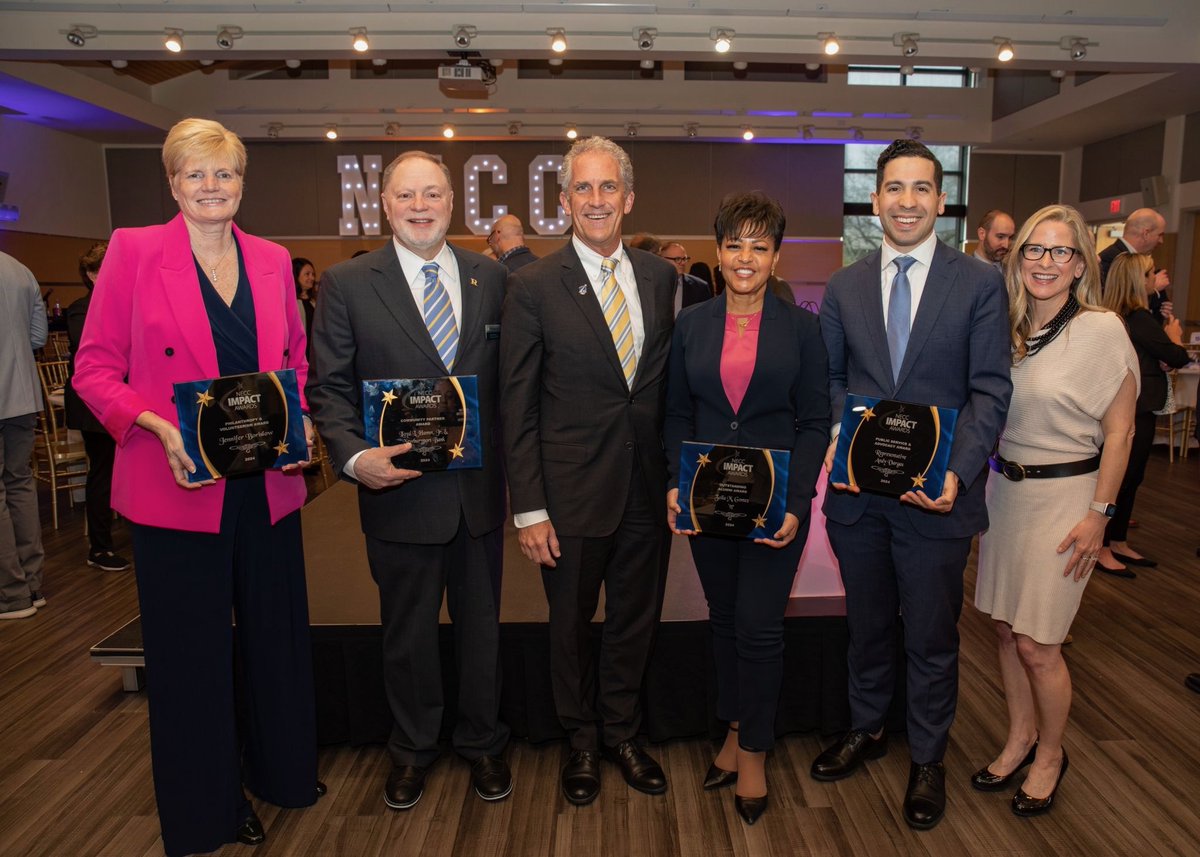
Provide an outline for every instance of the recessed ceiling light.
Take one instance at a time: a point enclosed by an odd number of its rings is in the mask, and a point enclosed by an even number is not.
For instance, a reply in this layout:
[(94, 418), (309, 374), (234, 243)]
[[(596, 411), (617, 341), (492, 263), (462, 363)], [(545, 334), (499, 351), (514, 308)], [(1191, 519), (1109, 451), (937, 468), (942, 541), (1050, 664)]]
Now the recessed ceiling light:
[(183, 31), (178, 29), (169, 29), (165, 31), (164, 42), (164, 47), (169, 51), (173, 53), (178, 53), (182, 51), (183, 47)]

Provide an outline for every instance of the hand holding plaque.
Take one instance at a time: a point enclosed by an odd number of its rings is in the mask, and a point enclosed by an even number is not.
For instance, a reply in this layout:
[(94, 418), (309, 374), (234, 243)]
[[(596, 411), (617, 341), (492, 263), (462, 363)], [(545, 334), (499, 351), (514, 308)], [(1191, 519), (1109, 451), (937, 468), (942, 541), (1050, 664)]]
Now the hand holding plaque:
[(282, 369), (276, 371), (228, 376), (175, 384), (175, 402), (184, 449), (195, 465), (195, 473), (188, 473), (188, 481), (194, 483), (307, 461), (308, 452), (295, 369)]
[(425, 378), (372, 380), (363, 382), (363, 413), (365, 436), (368, 442), (381, 446), (411, 443), (412, 450), (392, 458), (394, 467), (425, 472), (430, 471), (482, 468), (481, 430), (478, 407), (477, 377), (472, 375)]
[(831, 483), (843, 483), (868, 491), (898, 497), (910, 491), (919, 492), (935, 500), (942, 494), (958, 411), (952, 408), (916, 404), (851, 394), (847, 396), (830, 477)]
[(785, 517), (790, 451), (690, 442), (683, 442), (681, 452), (678, 502), (677, 528), (707, 535), (719, 535), (753, 539), (772, 539), (782, 526)]

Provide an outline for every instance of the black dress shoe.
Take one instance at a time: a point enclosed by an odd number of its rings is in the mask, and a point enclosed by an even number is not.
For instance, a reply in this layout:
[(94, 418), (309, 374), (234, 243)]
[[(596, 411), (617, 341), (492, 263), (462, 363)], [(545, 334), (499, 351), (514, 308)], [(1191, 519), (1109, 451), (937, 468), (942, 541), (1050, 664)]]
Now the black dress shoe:
[(1151, 568), (1157, 567), (1158, 563), (1155, 561), (1144, 557), (1140, 558), (1136, 558), (1114, 551), (1112, 551), (1114, 558), (1130, 565)]
[(1200, 673), (1192, 673), (1185, 677), (1185, 686), (1195, 692), (1200, 693)]
[(903, 807), (905, 821), (913, 828), (926, 831), (937, 825), (944, 815), (945, 805), (945, 770), (941, 762), (923, 764), (911, 763), (910, 776)]
[(261, 844), (265, 841), (265, 832), (261, 821), (255, 812), (251, 810), (250, 815), (246, 817), (238, 828), (236, 834), (237, 841), (243, 844), (255, 846)]
[(471, 779), (476, 793), (483, 799), (489, 801), (494, 801), (504, 799), (511, 793), (513, 786), (513, 779), (508, 765), (504, 760), (496, 756), (485, 756), (478, 757), (471, 765)]
[(427, 768), (418, 766), (406, 765), (394, 766), (386, 782), (384, 792), (385, 804), (390, 808), (396, 810), (406, 810), (416, 805), (423, 793), (423, 789)]
[(735, 771), (727, 771), (720, 768), (714, 762), (709, 768), (703, 781), (702, 786), (703, 790), (714, 790), (726, 787), (736, 783), (738, 778), (738, 773)]
[(568, 760), (562, 771), (561, 782), (564, 795), (569, 802), (575, 805), (585, 805), (591, 803), (599, 794), (601, 782), (600, 775), (599, 754), (593, 750), (574, 750)]
[(988, 792), (1001, 791), (1008, 787), (1012, 779), (1018, 772), (1033, 763), (1037, 749), (1037, 742), (1035, 741), (1022, 761), (1009, 774), (1002, 776), (991, 772), (986, 766), (975, 773), (971, 778), (971, 784), (976, 790)]
[(640, 748), (634, 740), (630, 739), (619, 743), (616, 747), (604, 748), (608, 758), (620, 767), (624, 778), (628, 785), (635, 789), (648, 794), (662, 794), (667, 790), (667, 784), (665, 774), (657, 762)]
[(1012, 800), (1012, 810), (1014, 814), (1024, 817), (1029, 817), (1047, 813), (1052, 807), (1054, 798), (1070, 763), (1064, 747), (1058, 778), (1051, 793), (1044, 798), (1034, 798), (1026, 794), (1022, 789), (1018, 789)]
[(820, 781), (835, 781), (850, 775), (864, 760), (880, 758), (887, 753), (887, 736), (885, 732), (876, 740), (869, 731), (852, 729), (836, 744), (823, 751), (813, 762), (811, 768), (811, 776)]
[(745, 797), (735, 794), (735, 807), (739, 815), (747, 825), (754, 825), (765, 811), (768, 804), (768, 796), (764, 795), (760, 797)]
[(325, 783), (318, 780), (316, 783), (316, 793), (318, 798), (325, 796), (327, 793), (327, 787)]
[(1095, 566), (1095, 570), (1102, 572), (1111, 576), (1129, 579), (1136, 579), (1137, 573), (1127, 568), (1110, 568), (1097, 561)]

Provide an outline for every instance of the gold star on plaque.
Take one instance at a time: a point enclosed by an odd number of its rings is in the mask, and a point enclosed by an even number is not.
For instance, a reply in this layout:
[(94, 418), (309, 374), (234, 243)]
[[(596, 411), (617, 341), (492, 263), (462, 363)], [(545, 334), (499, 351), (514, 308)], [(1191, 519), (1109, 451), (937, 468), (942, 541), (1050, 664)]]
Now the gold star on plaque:
[(386, 404), (390, 404), (394, 402), (398, 397), (391, 391), (386, 391), (383, 395), (383, 402)]
[(924, 488), (926, 480), (923, 475), (919, 475), (911, 477), (913, 484), (913, 488)]
[(284, 441), (280, 441), (280, 443), (274, 448), (278, 455), (282, 455), (287, 453), (289, 449), (289, 445)]
[(756, 527), (765, 528), (766, 524), (766, 520), (764, 515), (760, 515), (754, 519), (754, 523)]
[(873, 410), (874, 409), (868, 408), (863, 412), (862, 419), (863, 421), (867, 421), (875, 417)]
[(202, 407), (209, 405), (213, 401), (213, 397), (206, 391), (197, 393), (197, 399), (196, 403)]
[(701, 453), (697, 461), (697, 465), (700, 466), (711, 464), (711, 461), (708, 455)]
[(453, 447), (451, 447), (449, 451), (453, 459), (462, 458), (464, 455), (464, 448), (460, 445), (456, 445)]

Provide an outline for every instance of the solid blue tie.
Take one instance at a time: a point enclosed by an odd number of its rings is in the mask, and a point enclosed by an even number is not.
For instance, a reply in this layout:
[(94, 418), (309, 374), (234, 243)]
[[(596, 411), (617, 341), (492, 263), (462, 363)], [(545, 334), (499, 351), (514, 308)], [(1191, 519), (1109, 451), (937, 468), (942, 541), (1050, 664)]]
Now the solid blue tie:
[(447, 370), (452, 370), (456, 355), (459, 335), (451, 303), (447, 292), (438, 275), (439, 266), (435, 263), (430, 263), (423, 266), (421, 270), (425, 277), (424, 302), (423, 312), (426, 325), (440, 357)]
[(913, 257), (901, 256), (894, 260), (897, 272), (892, 282), (888, 308), (887, 337), (894, 381), (898, 379), (909, 338), (911, 321), (911, 285), (906, 272), (916, 261)]

